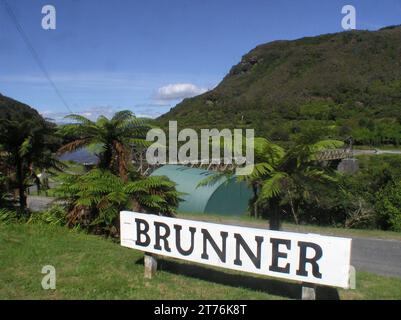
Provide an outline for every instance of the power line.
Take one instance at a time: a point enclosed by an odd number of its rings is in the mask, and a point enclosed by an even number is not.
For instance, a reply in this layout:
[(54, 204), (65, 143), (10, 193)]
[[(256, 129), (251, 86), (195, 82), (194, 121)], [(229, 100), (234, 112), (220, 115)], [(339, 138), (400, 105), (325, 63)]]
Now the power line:
[(41, 70), (48, 81), (53, 88), (55, 92), (69, 112), (69, 113), (73, 113), (71, 109), (59, 90), (56, 85), (51, 78), (47, 70), (35, 49), (29, 40), (27, 36), (17, 18), (13, 10), (6, 0), (3, 0), (4, 5), (6, 10), (14, 24), (17, 30), (21, 36), (28, 48), (32, 56)]

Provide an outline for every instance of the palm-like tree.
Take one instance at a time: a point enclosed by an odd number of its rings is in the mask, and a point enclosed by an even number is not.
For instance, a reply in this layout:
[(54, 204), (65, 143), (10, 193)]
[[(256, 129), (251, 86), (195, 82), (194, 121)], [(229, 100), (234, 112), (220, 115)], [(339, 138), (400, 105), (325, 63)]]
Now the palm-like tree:
[[(11, 202), (10, 200), (8, 186), (7, 187), (7, 182), (8, 178), (0, 171), (0, 208), (4, 208), (9, 206)], [(0, 169), (1, 171), (1, 167)]]
[(5, 166), (9, 168), (15, 173), (11, 176), (15, 186), (19, 192), (19, 203), (21, 212), (25, 212), (27, 204), (26, 190), (29, 185), (31, 180), (35, 178), (35, 170), (49, 168), (59, 168), (59, 163), (55, 158), (53, 153), (58, 147), (59, 142), (55, 132), (55, 125), (39, 117), (36, 119), (26, 119), (22, 121), (12, 120), (3, 120), (0, 127), (0, 140), (2, 151), (1, 156)]
[(335, 179), (330, 168), (326, 166), (322, 166), (317, 160), (317, 155), (322, 151), (326, 149), (336, 148), (343, 145), (343, 142), (335, 140), (318, 140), (314, 134), (307, 134), (298, 138), (293, 145), (287, 151), (278, 145), (271, 142), (263, 138), (255, 138), (255, 163), (254, 168), (251, 174), (247, 176), (241, 176), (238, 180), (245, 180), (252, 186), (255, 193), (254, 204), (257, 208), (262, 210), (262, 213), (269, 216), (270, 229), (275, 230), (279, 230), (281, 225), (281, 208), (284, 202), (289, 204), (296, 223), (298, 223), (296, 208), (294, 202), (297, 197), (306, 197), (310, 196), (310, 190), (309, 186), (316, 184), (333, 182)]
[(105, 233), (113, 236), (118, 235), (119, 223), (119, 212), (126, 209), (133, 209), (140, 212), (166, 215), (170, 216), (174, 214), (180, 200), (179, 198), (180, 194), (175, 189), (175, 184), (164, 177), (149, 177), (126, 183), (119, 177), (113, 174), (108, 170), (94, 169), (83, 175), (75, 175), (65, 174), (60, 176), (61, 183), (55, 190), (56, 195), (61, 199), (66, 200), (68, 213), (67, 218), (69, 227), (79, 225), (94, 232), (101, 233)]
[(99, 157), (100, 159), (99, 168), (108, 169), (120, 176), (125, 181), (129, 180), (127, 174), (131, 156), (132, 146), (142, 146), (147, 145), (146, 136), (149, 126), (135, 116), (131, 111), (126, 110), (118, 112), (111, 119), (101, 116), (94, 122), (83, 116), (74, 114), (65, 117), (74, 121), (73, 123), (62, 126), (61, 131), (63, 135), (75, 137), (73, 141), (69, 142), (59, 149), (59, 154), (74, 151), (83, 147), (94, 146), (102, 148)]

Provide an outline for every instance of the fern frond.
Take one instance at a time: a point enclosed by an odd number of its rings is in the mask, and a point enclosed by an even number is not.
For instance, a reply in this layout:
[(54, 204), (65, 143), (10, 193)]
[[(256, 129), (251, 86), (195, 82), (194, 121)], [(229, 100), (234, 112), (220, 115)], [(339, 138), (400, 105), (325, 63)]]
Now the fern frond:
[(259, 197), (259, 200), (268, 200), (274, 197), (277, 197), (282, 191), (281, 180), (289, 176), (286, 173), (282, 172), (278, 172), (274, 174), (268, 179), (263, 182)]
[(57, 152), (60, 155), (65, 153), (74, 151), (79, 149), (87, 145), (91, 142), (91, 139), (87, 138), (83, 138), (85, 139), (79, 139), (71, 142), (61, 147)]

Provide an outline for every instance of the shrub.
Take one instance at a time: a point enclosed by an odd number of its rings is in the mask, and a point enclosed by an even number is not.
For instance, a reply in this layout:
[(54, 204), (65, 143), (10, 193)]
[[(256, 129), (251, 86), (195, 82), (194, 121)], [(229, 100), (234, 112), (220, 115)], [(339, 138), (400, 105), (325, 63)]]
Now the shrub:
[(376, 205), (376, 209), (379, 221), (378, 222), (381, 227), (385, 229), (390, 229), (394, 231), (401, 231), (401, 180), (397, 181), (397, 182), (389, 184), (378, 193)]
[(155, 177), (139, 178), (135, 181), (124, 182), (124, 180), (107, 170), (94, 169), (82, 175), (70, 175), (66, 174), (59, 177), (62, 183), (55, 189), (55, 194), (66, 201), (68, 209), (68, 213), (66, 217), (66, 223), (71, 227), (78, 225), (92, 233), (109, 235), (115, 237), (119, 235), (119, 212), (128, 209), (133, 209), (140, 212), (168, 215), (173, 215), (178, 204), (180, 195), (175, 188), (175, 184), (164, 177)]
[(65, 226), (67, 223), (67, 213), (64, 207), (59, 205), (55, 205), (47, 210), (40, 212), (32, 213), (27, 223), (38, 224), (45, 224), (61, 226)]
[(15, 223), (19, 221), (18, 220), (17, 214), (15, 211), (7, 209), (2, 208), (1, 210), (0, 208), (0, 225), (3, 224)]

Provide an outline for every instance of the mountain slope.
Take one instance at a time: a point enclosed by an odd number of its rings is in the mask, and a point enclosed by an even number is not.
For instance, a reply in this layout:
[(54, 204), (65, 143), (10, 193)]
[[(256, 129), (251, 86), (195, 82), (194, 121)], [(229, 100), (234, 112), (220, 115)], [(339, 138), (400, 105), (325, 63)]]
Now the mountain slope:
[[(180, 127), (210, 128), (212, 125), (220, 128), (246, 127), (255, 128), (258, 134), (271, 137), (276, 140), (288, 140), (290, 136), (311, 126), (333, 129), (333, 135), (344, 136), (351, 134), (372, 140), (374, 135), (379, 135), (379, 143), (396, 142), (397, 136), (401, 136), (401, 26), (383, 28), (378, 31), (352, 31), (307, 38), (291, 41), (278, 41), (258, 46), (243, 57), (241, 62), (232, 68), (228, 74), (215, 89), (197, 97), (186, 99), (157, 120), (162, 125), (166, 125), (169, 120), (178, 120)], [(394, 125), (393, 133), (379, 133), (382, 123)]]
[(41, 120), (42, 118), (36, 110), (25, 104), (8, 97), (4, 96), (0, 93), (0, 122), (5, 120), (22, 121), (29, 119), (35, 120)]

